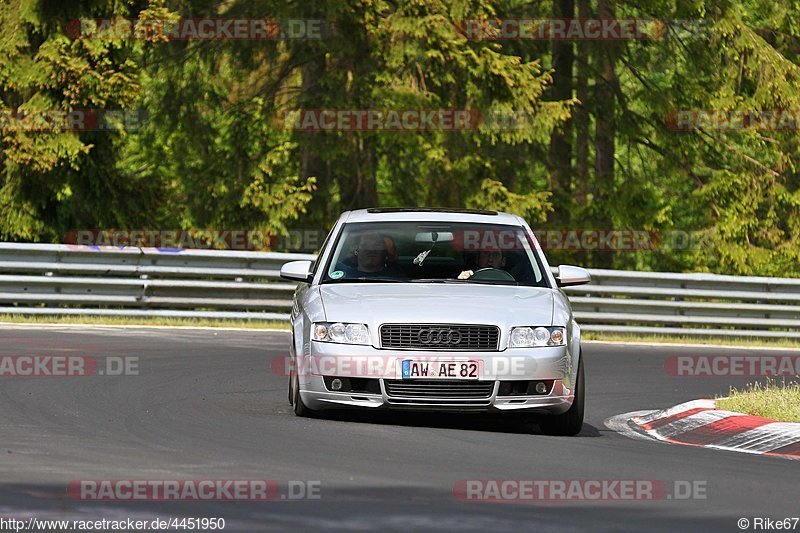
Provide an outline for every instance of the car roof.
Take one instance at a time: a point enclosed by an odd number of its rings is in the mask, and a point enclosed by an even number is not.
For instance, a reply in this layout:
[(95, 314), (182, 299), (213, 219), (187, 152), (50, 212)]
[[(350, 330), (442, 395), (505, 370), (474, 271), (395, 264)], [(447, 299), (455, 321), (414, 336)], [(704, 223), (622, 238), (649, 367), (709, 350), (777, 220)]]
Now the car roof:
[(497, 211), (448, 208), (366, 208), (345, 213), (346, 217), (345, 222), (350, 223), (356, 222), (411, 221), (465, 222), (476, 223), (506, 224), (519, 225), (521, 221), (517, 215)]

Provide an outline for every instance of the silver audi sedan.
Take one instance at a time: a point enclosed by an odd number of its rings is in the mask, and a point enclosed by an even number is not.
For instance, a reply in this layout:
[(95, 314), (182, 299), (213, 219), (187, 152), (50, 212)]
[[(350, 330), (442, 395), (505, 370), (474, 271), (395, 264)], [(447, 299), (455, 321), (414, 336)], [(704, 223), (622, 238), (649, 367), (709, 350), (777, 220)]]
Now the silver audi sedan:
[(283, 279), (298, 281), (291, 314), (292, 338), (290, 353), (289, 400), (298, 416), (310, 416), (324, 409), (392, 409), (511, 412), (532, 416), (545, 434), (574, 435), (581, 430), (584, 413), (584, 373), (580, 347), (580, 328), (574, 320), (567, 297), (559, 287), (589, 283), (589, 272), (579, 267), (561, 265), (555, 278), (531, 229), (520, 216), (493, 211), (374, 208), (343, 213), (329, 234), (316, 261), (291, 261), (280, 268)]

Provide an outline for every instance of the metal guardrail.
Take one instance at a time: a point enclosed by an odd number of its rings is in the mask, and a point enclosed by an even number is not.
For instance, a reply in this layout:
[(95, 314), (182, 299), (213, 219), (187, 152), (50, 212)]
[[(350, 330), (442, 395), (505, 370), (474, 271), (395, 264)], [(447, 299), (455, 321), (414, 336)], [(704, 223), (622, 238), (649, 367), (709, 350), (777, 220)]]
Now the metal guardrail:
[[(205, 250), (170, 250), (130, 247), (126, 248), (0, 243), (0, 314), (137, 316), (272, 320), (287, 318), (295, 284), (279, 281), (280, 266), (287, 261), (316, 258), (309, 254)], [(585, 331), (800, 338), (800, 279), (623, 271), (592, 269), (592, 284), (567, 288), (575, 315)]]
[(131, 247), (126, 248), (0, 243), (0, 313), (60, 315), (150, 316), (241, 319), (285, 319), (295, 283), (279, 282), (280, 266), (288, 260), (313, 259), (313, 255), (211, 250), (171, 250)]

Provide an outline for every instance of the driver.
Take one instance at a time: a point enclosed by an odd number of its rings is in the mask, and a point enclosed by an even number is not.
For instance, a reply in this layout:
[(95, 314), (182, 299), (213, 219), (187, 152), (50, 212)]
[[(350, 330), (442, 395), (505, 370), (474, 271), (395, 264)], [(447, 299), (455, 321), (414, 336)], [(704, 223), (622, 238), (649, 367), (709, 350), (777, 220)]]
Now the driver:
[[(506, 259), (503, 251), (483, 250), (479, 252), (477, 260), (477, 270), (488, 268), (500, 269), (505, 267), (506, 263)], [(474, 274), (474, 270), (467, 270), (462, 272), (458, 275), (458, 279), (468, 279)]]

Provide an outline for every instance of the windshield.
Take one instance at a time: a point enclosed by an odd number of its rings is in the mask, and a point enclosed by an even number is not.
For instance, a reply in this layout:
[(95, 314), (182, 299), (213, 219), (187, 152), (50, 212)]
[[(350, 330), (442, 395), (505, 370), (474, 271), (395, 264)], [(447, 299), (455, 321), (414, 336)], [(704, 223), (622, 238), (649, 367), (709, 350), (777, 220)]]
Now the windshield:
[(419, 222), (346, 223), (335, 244), (335, 249), (326, 266), (323, 283), (383, 282), (402, 283), (436, 282), (443, 283), (480, 283), (548, 287), (547, 281), (530, 239), (523, 228), (518, 226), (487, 224)]

